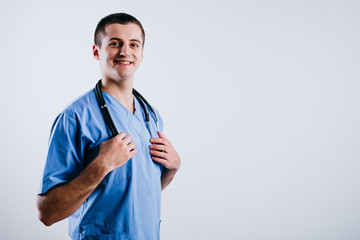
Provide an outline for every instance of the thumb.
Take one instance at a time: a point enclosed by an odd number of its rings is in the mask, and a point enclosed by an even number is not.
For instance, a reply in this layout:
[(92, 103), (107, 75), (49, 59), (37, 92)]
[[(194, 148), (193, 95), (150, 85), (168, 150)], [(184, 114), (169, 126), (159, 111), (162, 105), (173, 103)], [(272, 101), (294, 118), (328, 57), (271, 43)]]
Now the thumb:
[(158, 134), (160, 138), (162, 138), (166, 139), (165, 135), (163, 134), (159, 131), (157, 131)]

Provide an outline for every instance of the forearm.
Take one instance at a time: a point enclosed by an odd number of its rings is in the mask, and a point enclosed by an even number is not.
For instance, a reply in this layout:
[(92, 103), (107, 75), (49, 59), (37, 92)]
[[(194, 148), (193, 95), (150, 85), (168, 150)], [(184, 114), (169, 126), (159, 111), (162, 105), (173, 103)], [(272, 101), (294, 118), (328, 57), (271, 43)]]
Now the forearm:
[(170, 170), (164, 167), (162, 171), (161, 180), (161, 189), (163, 190), (167, 187), (174, 177), (177, 171), (178, 170)]
[(99, 166), (95, 160), (80, 174), (80, 175), (71, 181), (64, 185), (56, 187), (45, 194), (37, 196), (37, 203), (39, 218), (45, 225), (49, 226), (56, 222), (66, 218), (73, 214), (83, 203), (94, 190), (109, 171), (103, 167)]

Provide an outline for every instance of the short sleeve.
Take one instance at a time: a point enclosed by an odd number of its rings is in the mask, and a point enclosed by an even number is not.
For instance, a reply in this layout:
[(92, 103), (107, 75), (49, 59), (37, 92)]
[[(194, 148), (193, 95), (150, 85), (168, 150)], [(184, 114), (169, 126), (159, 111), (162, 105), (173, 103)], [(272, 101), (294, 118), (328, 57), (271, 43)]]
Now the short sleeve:
[(77, 120), (75, 116), (71, 116), (66, 113), (61, 113), (55, 120), (51, 132), (49, 142), (48, 152), (45, 166), (41, 185), (38, 194), (43, 194), (59, 185), (70, 181), (76, 177), (83, 170), (84, 162), (84, 153), (85, 141), (82, 133), (80, 124)]

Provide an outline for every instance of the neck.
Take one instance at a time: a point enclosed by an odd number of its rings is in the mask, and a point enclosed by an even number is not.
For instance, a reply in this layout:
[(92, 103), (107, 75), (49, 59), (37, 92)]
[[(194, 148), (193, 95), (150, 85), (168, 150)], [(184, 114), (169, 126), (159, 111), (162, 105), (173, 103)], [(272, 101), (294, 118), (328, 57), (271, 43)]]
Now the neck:
[(133, 81), (123, 81), (117, 82), (109, 79), (103, 78), (101, 82), (102, 88), (102, 90), (108, 93), (114, 97), (116, 99), (126, 108), (132, 113), (134, 113), (135, 109), (134, 104), (134, 97), (132, 93), (133, 85)]

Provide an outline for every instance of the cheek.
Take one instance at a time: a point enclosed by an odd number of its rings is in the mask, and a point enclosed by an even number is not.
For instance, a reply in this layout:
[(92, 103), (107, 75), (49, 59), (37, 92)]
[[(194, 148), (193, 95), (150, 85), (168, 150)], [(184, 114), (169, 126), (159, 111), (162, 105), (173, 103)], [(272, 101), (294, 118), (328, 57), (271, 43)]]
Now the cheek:
[(112, 63), (111, 58), (108, 57), (106, 60), (107, 64), (109, 65), (113, 65), (113, 61)]
[(140, 49), (136, 49), (133, 53), (137, 58), (138, 60), (139, 58), (139, 60), (143, 58), (143, 51)]
[(114, 64), (113, 60), (114, 58), (114, 54), (109, 53), (105, 56), (104, 56), (106, 59), (106, 63), (109, 65), (113, 66)]
[(137, 60), (139, 63), (143, 60), (143, 56), (142, 53), (138, 53), (140, 54), (137, 54)]

